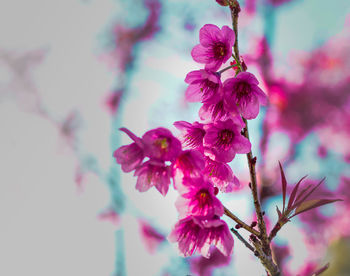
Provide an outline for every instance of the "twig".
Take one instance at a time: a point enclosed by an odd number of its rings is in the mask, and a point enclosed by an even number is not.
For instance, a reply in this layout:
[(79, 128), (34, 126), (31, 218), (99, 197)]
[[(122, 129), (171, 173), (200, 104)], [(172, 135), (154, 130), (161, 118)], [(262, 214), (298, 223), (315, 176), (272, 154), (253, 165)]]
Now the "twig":
[(233, 234), (236, 235), (237, 238), (249, 249), (254, 253), (255, 251), (254, 247), (249, 244), (239, 233), (238, 231), (237, 231), (233, 228), (230, 229)]
[(241, 220), (225, 207), (224, 206), (225, 215), (226, 215), (239, 224), (240, 224), (242, 228), (243, 228), (254, 235), (259, 236), (260, 234), (259, 232), (245, 223)]
[(268, 237), (269, 241), (273, 241), (271, 240), (276, 236), (278, 232), (282, 227), (282, 226), (288, 222), (288, 221), (283, 222), (285, 221), (278, 220), (277, 222), (271, 231)]
[[(271, 255), (271, 252), (269, 244), (266, 230), (266, 226), (264, 221), (261, 207), (260, 202), (258, 196), (258, 192), (256, 176), (256, 169), (255, 171), (256, 160), (257, 159), (253, 158), (253, 155), (251, 150), (247, 155), (248, 164), (249, 168), (251, 184), (251, 189), (253, 197), (258, 223), (258, 227), (260, 231), (261, 235), (261, 236), (258, 237), (262, 240), (265, 252), (267, 255)], [(243, 130), (243, 134), (249, 141), (248, 123), (247, 121), (244, 117), (243, 120), (245, 124), (245, 126)]]

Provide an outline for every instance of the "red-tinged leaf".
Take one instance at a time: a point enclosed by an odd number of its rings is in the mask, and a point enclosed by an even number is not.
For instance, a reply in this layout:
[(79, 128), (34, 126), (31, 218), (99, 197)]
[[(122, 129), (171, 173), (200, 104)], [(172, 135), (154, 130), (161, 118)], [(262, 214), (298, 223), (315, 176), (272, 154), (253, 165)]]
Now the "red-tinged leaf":
[(309, 192), (297, 202), (296, 201), (295, 206), (298, 206), (306, 200), (324, 181), (325, 179), (324, 177), (316, 186), (311, 189), (311, 191), (307, 191)]
[(287, 209), (289, 210), (292, 205), (293, 205), (296, 194), (298, 190), (299, 186), (301, 183), (307, 176), (305, 176), (301, 178), (295, 186), (292, 191), (290, 195), (290, 197), (288, 203)]
[(279, 220), (282, 216), (282, 214), (277, 205), (276, 208), (278, 215)]
[(343, 201), (340, 199), (314, 199), (316, 200), (312, 200), (306, 201), (300, 204), (301, 205), (296, 208), (294, 215), (290, 217), (290, 218), (314, 208), (328, 204), (338, 201)]
[(280, 171), (281, 175), (282, 188), (283, 202), (283, 207), (282, 212), (284, 212), (285, 208), (286, 191), (287, 187), (287, 183), (283, 169), (281, 163), (279, 162)]
[(317, 276), (324, 272), (324, 271), (328, 269), (330, 264), (328, 263), (316, 271), (311, 274), (310, 276)]
[(295, 209), (302, 201), (300, 201), (301, 197), (313, 186), (311, 185), (309, 185), (301, 191), (296, 197), (296, 200), (295, 198), (293, 205), (292, 203), (291, 209)]

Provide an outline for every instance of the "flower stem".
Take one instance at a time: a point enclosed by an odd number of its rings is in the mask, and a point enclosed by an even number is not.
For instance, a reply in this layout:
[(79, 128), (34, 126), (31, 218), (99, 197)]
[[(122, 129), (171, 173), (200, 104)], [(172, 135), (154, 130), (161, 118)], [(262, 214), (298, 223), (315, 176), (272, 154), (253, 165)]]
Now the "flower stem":
[(237, 64), (233, 64), (233, 65), (228, 66), (217, 72), (218, 73), (220, 74), (232, 68), (237, 66)]

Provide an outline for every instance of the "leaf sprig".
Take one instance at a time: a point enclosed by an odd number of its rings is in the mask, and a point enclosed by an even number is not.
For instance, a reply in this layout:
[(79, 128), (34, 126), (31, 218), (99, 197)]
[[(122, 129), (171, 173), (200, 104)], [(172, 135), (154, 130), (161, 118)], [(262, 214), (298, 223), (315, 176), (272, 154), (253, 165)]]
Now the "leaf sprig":
[(324, 182), (325, 178), (322, 179), (318, 184), (313, 187), (310, 184), (299, 192), (299, 188), (302, 182), (307, 176), (302, 177), (295, 186), (290, 194), (287, 206), (286, 205), (287, 182), (281, 163), (279, 162), (281, 177), (282, 193), (283, 201), (282, 212), (276, 205), (277, 214), (278, 212), (278, 220), (276, 224), (272, 230), (269, 236), (270, 241), (274, 238), (283, 225), (290, 221), (291, 218), (302, 213), (318, 207), (338, 201), (342, 201), (342, 199), (328, 199), (324, 198), (320, 199), (315, 199), (307, 200), (314, 191)]

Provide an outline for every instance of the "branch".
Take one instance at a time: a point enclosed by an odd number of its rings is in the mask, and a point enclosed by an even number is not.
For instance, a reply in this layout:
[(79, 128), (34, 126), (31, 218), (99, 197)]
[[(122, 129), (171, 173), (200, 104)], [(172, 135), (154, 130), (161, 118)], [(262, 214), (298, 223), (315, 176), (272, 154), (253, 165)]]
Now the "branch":
[[(256, 163), (256, 158), (253, 158), (253, 155), (251, 150), (247, 155), (248, 164), (249, 168), (251, 184), (251, 189), (254, 202), (254, 205), (256, 212), (258, 222), (258, 226), (261, 234), (262, 235), (258, 237), (262, 240), (264, 248), (266, 254), (271, 255), (271, 252), (269, 244), (266, 230), (266, 226), (264, 221), (260, 202), (258, 196), (258, 192), (255, 167)], [(245, 126), (243, 130), (243, 134), (250, 142), (248, 128), (248, 123), (247, 121), (244, 117), (243, 120), (245, 124)]]
[[(251, 150), (247, 155), (251, 184), (251, 189), (254, 202), (255, 211), (257, 216), (258, 226), (260, 233), (257, 237), (261, 240), (259, 242), (254, 236), (250, 237), (253, 238), (252, 242), (253, 242), (256, 249), (256, 255), (260, 260), (269, 275), (274, 276), (279, 276), (280, 272), (278, 267), (272, 259), (272, 257), (269, 239), (267, 235), (266, 226), (264, 221), (263, 216), (261, 205), (259, 201), (255, 167), (256, 163), (256, 159), (253, 155)], [(238, 44), (238, 18), (240, 10), (240, 6), (237, 0), (229, 0), (229, 5), (231, 13), (234, 34), (235, 34), (234, 52), (233, 56), (240, 68), (236, 72), (242, 71), (242, 65), (240, 61), (239, 51)], [(243, 134), (250, 142), (249, 136), (247, 119), (243, 118), (245, 125), (243, 130)]]
[(263, 249), (263, 246), (258, 239), (251, 239), (251, 240), (254, 245), (254, 246), (256, 249), (255, 255), (258, 257), (265, 268), (268, 274), (268, 275), (277, 276), (281, 276), (281, 272), (279, 270), (278, 266), (274, 264), (271, 255), (266, 255)]
[(236, 235), (237, 238), (249, 249), (254, 253), (255, 251), (254, 247), (249, 244), (239, 233), (238, 231), (237, 231), (233, 228), (230, 229), (233, 234)]
[(268, 240), (271, 241), (272, 241), (272, 239), (276, 236), (278, 232), (282, 227), (282, 226), (288, 222), (289, 221), (285, 221), (285, 222), (281, 220), (278, 220), (277, 222), (271, 231), (268, 237)]
[[(251, 189), (254, 201), (254, 204), (258, 221), (258, 225), (261, 235), (262, 236), (258, 236), (262, 241), (265, 252), (267, 255), (271, 255), (271, 252), (269, 244), (268, 237), (266, 231), (266, 226), (263, 217), (261, 207), (258, 196), (256, 175), (255, 168), (256, 160), (253, 155), (251, 150), (247, 155), (248, 162), (250, 174), (251, 184)], [(235, 0), (230, 3), (230, 7), (232, 19), (233, 29), (235, 34), (234, 53), (235, 59), (240, 68), (242, 68), (239, 56), (238, 39), (238, 16), (240, 11), (240, 7), (238, 2), (239, 1)], [(245, 127), (243, 131), (243, 135), (250, 141), (249, 136), (247, 119), (243, 118), (244, 124), (245, 122)]]
[(239, 224), (240, 224), (242, 228), (243, 228), (254, 235), (259, 236), (260, 236), (260, 233), (258, 231), (251, 227), (241, 220), (231, 212), (224, 206), (225, 215), (226, 215)]

